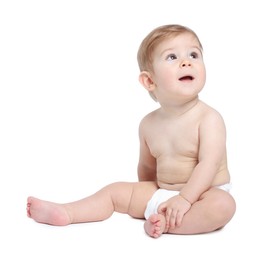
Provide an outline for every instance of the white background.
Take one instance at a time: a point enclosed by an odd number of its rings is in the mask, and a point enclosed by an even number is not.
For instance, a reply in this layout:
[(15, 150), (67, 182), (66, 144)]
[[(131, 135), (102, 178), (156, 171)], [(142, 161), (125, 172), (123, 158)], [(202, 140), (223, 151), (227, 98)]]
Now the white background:
[[(173, 1), (169, 0), (157, 1), (107, 1), (10, 1), (0, 1), (0, 198), (1, 212), (0, 217), (1, 259), (79, 259), (102, 259), (109, 256), (116, 259), (190, 259), (194, 258), (201, 259), (265, 259), (264, 239), (265, 233), (265, 128), (265, 66), (266, 53), (264, 1)], [(218, 110), (223, 116), (227, 126), (228, 139), (228, 158), (233, 184), (232, 192), (237, 202), (237, 212), (234, 218), (222, 231), (204, 235), (190, 236), (165, 235), (156, 240), (146, 236), (143, 230), (143, 221), (132, 219), (125, 215), (115, 214), (105, 222), (74, 225), (66, 227), (53, 227), (36, 223), (26, 217), (26, 198), (30, 195), (58, 202), (67, 202), (85, 197), (108, 183), (118, 181), (137, 181), (136, 169), (138, 158), (138, 125), (141, 118), (158, 106), (138, 83), (137, 49), (142, 39), (155, 27), (171, 23), (177, 23), (188, 26), (197, 33), (203, 45), (207, 72), (207, 84), (200, 95), (201, 99)]]

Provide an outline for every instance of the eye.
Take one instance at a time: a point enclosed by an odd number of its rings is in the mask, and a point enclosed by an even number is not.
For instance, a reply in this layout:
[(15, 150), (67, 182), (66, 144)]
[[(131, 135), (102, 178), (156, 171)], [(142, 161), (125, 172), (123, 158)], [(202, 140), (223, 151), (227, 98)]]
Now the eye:
[(199, 56), (199, 54), (195, 52), (191, 52), (193, 53), (190, 53), (189, 57), (193, 59), (197, 59)]
[(171, 54), (167, 55), (166, 59), (167, 61), (171, 61), (177, 59), (177, 56), (174, 54)]

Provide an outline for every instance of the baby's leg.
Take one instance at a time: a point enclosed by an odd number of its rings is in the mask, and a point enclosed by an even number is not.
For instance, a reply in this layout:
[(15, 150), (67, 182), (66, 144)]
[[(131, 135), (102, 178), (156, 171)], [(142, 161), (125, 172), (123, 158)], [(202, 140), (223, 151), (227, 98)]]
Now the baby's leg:
[(200, 200), (193, 204), (191, 208), (184, 216), (180, 227), (176, 227), (168, 230), (168, 233), (177, 234), (195, 234), (211, 232), (221, 228), (229, 222), (233, 216), (235, 212), (235, 202), (231, 195), (227, 192), (216, 188), (212, 188), (201, 195)]
[(133, 188), (133, 183), (124, 183), (114, 183), (107, 186), (90, 196), (74, 202), (62, 204), (55, 203), (41, 200), (31, 197), (28, 198), (27, 212), (29, 217), (33, 218), (35, 221), (53, 225), (67, 225), (73, 223), (100, 221), (108, 218), (112, 215), (114, 211), (125, 212), (127, 211)]
[[(156, 188), (156, 184), (152, 182), (141, 182), (133, 183), (119, 182), (108, 185), (94, 194), (86, 198), (73, 202), (64, 204), (60, 204), (41, 200), (31, 197), (28, 198), (27, 211), (28, 216), (39, 222), (54, 225), (67, 225), (73, 223), (91, 222), (104, 220), (110, 217), (114, 211), (121, 213), (127, 213), (134, 217), (143, 218), (146, 205)], [(136, 201), (137, 198), (140, 201)]]
[(144, 228), (147, 234), (152, 237), (157, 238), (163, 233), (166, 232), (166, 219), (164, 215), (160, 214), (153, 214), (146, 220), (144, 224)]

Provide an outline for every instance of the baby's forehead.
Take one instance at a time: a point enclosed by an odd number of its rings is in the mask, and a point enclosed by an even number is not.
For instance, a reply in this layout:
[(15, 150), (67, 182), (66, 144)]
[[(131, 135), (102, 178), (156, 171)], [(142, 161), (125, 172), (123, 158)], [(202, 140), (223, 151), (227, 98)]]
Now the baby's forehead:
[(163, 38), (159, 41), (157, 43), (154, 49), (154, 51), (160, 51), (161, 49), (170, 48), (168, 49), (182, 47), (184, 46), (187, 47), (196, 47), (200, 49), (201, 50), (202, 48), (200, 43), (198, 39), (193, 33), (189, 32), (185, 32)]

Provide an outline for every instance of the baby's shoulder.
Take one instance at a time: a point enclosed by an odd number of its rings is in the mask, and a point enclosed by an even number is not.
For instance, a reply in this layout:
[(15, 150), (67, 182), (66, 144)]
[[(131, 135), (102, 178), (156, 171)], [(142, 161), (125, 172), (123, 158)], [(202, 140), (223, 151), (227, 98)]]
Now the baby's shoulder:
[(141, 120), (139, 124), (139, 130), (142, 131), (148, 130), (153, 127), (154, 123), (157, 120), (153, 120), (156, 118), (157, 110), (155, 110), (151, 112), (144, 116)]
[(140, 124), (144, 124), (149, 123), (154, 120), (155, 116), (156, 118), (157, 110), (159, 109), (155, 110), (147, 114), (141, 119)]
[(201, 116), (201, 117), (206, 119), (209, 118), (209, 119), (213, 118), (222, 119), (222, 116), (216, 109), (201, 101), (200, 100), (199, 113)]
[(201, 106), (199, 114), (200, 114), (199, 119), (200, 117), (200, 125), (207, 125), (211, 126), (212, 125), (216, 127), (222, 126), (223, 125), (224, 127), (224, 120), (222, 116), (219, 111), (203, 102), (201, 102)]

